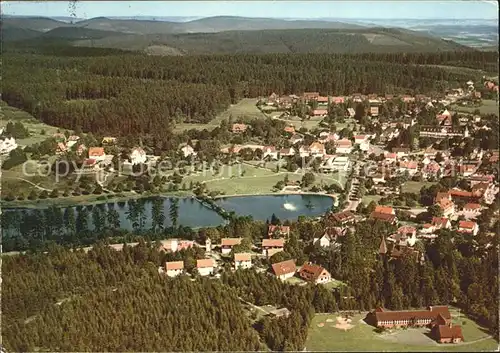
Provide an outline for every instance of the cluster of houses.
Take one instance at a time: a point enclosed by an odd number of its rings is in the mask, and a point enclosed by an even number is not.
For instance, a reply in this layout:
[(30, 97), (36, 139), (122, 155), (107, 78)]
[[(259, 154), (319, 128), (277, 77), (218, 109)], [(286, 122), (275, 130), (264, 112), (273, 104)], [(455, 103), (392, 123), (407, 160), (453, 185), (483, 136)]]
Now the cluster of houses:
[(15, 139), (12, 137), (7, 137), (3, 139), (0, 139), (0, 155), (8, 155), (11, 151), (15, 150), (18, 146)]

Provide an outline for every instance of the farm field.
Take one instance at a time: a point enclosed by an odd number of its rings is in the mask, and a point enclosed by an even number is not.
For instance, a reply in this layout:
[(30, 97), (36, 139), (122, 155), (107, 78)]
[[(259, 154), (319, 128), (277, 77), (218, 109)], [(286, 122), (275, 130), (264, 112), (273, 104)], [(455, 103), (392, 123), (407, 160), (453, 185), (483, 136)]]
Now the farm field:
[[(58, 131), (58, 127), (50, 126), (39, 121), (30, 114), (26, 112), (10, 106), (0, 100), (0, 128), (5, 127), (9, 121), (16, 122), (20, 122), (30, 131), (30, 136), (23, 139), (16, 139), (17, 144), (20, 146), (26, 146), (41, 142), (51, 136)], [(46, 134), (41, 134), (43, 130)]]
[(352, 316), (350, 323), (340, 326), (337, 313), (331, 314), (317, 314), (312, 320), (306, 344), (306, 351), (430, 351), (439, 352), (495, 350), (498, 346), (497, 342), (486, 333), (472, 320), (465, 318), (460, 319), (460, 323), (464, 320), (463, 331), (465, 342), (460, 344), (446, 345), (438, 344), (425, 334), (426, 329), (416, 329), (398, 330), (391, 334), (379, 334), (374, 332), (374, 328), (363, 321), (366, 314), (360, 314)]
[(469, 107), (457, 105), (452, 105), (452, 108), (457, 111), (462, 112), (468, 113), (472, 113), (477, 109), (479, 109), (480, 113), (483, 114), (494, 114), (498, 116), (499, 108), (498, 103), (494, 100), (482, 100), (481, 106), (479, 107)]

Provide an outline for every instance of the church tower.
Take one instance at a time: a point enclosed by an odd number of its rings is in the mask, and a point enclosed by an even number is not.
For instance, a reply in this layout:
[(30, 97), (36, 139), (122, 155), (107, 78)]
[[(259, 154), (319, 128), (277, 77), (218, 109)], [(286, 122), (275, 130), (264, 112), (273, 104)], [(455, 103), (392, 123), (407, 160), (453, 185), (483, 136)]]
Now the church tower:
[(205, 251), (208, 255), (209, 254), (211, 253), (211, 239), (208, 237), (207, 236), (205, 243), (206, 246), (204, 247), (206, 248)]

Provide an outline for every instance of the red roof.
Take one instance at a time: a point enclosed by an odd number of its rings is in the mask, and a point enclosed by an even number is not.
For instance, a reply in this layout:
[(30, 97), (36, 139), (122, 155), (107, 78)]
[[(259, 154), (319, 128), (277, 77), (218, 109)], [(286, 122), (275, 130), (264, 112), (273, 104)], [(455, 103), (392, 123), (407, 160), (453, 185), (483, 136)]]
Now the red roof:
[(236, 253), (238, 254), (234, 254), (234, 261), (251, 261), (251, 254), (247, 253)]
[(240, 244), (242, 240), (242, 238), (222, 238), (221, 241), (221, 246), (234, 246)]
[(462, 208), (467, 209), (480, 209), (481, 207), (481, 205), (476, 203), (468, 203)]
[(476, 223), (471, 221), (460, 221), (459, 224), (459, 228), (469, 229), (473, 229), (476, 225)]
[(290, 226), (283, 226), (273, 225), (269, 225), (268, 228), (268, 235), (270, 236), (276, 232), (276, 231), (280, 233), (287, 234), (289, 234), (290, 230)]
[(436, 226), (440, 226), (442, 227), (446, 225), (449, 220), (445, 217), (433, 217), (432, 220), (432, 225)]
[(176, 270), (183, 269), (184, 267), (184, 262), (182, 261), (173, 261), (171, 262), (166, 262), (165, 264), (165, 268), (167, 271), (170, 270)]
[(462, 340), (464, 340), (462, 332), (461, 326), (457, 325), (451, 326), (451, 327), (447, 325), (439, 325), (437, 331), (437, 338), (440, 339), (448, 339), (459, 338)]
[(262, 247), (283, 247), (284, 245), (284, 239), (263, 239), (262, 243)]
[(327, 103), (329, 99), (328, 97), (320, 96), (316, 98), (318, 99), (317, 100), (318, 102)]
[(393, 223), (396, 219), (396, 217), (395, 215), (373, 211), (370, 216), (371, 219), (375, 219), (389, 222)]
[(91, 157), (96, 157), (103, 156), (105, 155), (104, 148), (100, 147), (90, 147), (88, 153), (90, 158)]
[(312, 281), (316, 281), (319, 277), (324, 272), (328, 273), (328, 271), (321, 266), (309, 263), (305, 263), (302, 267), (299, 272), (299, 276), (306, 280)]
[(278, 276), (291, 273), (295, 273), (296, 269), (296, 265), (294, 260), (289, 260), (277, 263), (276, 263), (272, 265), (273, 272), (274, 272), (276, 276)]
[(212, 259), (201, 259), (197, 260), (197, 268), (206, 268), (213, 267), (214, 265), (214, 260)]
[(389, 206), (385, 206), (377, 205), (375, 209), (375, 212), (387, 214), (394, 214), (394, 210), (393, 208)]
[(316, 109), (314, 110), (313, 111), (313, 115), (317, 116), (318, 115), (326, 115), (328, 114), (328, 110), (324, 109)]
[(427, 310), (409, 311), (377, 311), (374, 313), (377, 321), (392, 321), (401, 320), (424, 319), (437, 319), (437, 316), (440, 315), (447, 320), (451, 319), (451, 315), (447, 306), (437, 306), (435, 307), (431, 307)]
[(403, 226), (399, 228), (398, 228), (397, 232), (401, 234), (407, 234), (412, 233), (412, 234), (416, 232), (416, 228), (411, 226)]
[(91, 166), (96, 164), (96, 160), (94, 159), (85, 159), (83, 163), (84, 166)]

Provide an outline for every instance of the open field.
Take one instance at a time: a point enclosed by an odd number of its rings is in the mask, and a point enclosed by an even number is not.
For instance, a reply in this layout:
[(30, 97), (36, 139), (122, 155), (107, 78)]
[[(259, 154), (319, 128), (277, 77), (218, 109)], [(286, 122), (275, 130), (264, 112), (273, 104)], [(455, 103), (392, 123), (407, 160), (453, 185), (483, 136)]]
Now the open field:
[(258, 99), (251, 99), (243, 99), (236, 104), (232, 105), (225, 111), (219, 114), (217, 117), (206, 124), (177, 124), (175, 128), (175, 132), (179, 132), (191, 129), (200, 129), (198, 130), (206, 129), (211, 130), (220, 125), (220, 122), (232, 116), (233, 120), (237, 120), (240, 119), (245, 120), (249, 120), (257, 118), (267, 118), (267, 116), (258, 109), (256, 105)]
[(339, 313), (331, 314), (317, 314), (313, 319), (310, 327), (306, 344), (307, 351), (423, 351), (475, 351), (496, 350), (498, 346), (497, 342), (486, 334), (476, 323), (469, 319), (460, 319), (467, 322), (463, 329), (465, 342), (460, 344), (441, 345), (435, 342), (424, 333), (429, 330), (421, 329), (396, 330), (391, 334), (379, 334), (374, 332), (374, 328), (363, 321), (366, 314), (352, 316), (350, 324), (354, 327), (345, 330), (335, 327)]
[(379, 195), (365, 195), (364, 197), (363, 195), (362, 202), (366, 205), (367, 205), (374, 201), (377, 203), (383, 197)]
[(429, 187), (437, 183), (429, 182), (422, 182), (408, 181), (402, 185), (402, 192), (405, 193), (414, 193), (418, 194), (420, 193), (420, 189), (424, 186)]
[[(30, 136), (23, 139), (16, 139), (17, 144), (21, 146), (26, 146), (41, 142), (48, 138), (57, 132), (58, 128), (43, 123), (34, 118), (31, 114), (13, 107), (9, 106), (4, 102), (0, 100), (0, 128), (6, 126), (9, 121), (16, 122), (20, 122), (30, 131)], [(44, 129), (45, 134), (41, 134)]]
[(324, 284), (322, 284), (325, 288), (329, 289), (333, 289), (341, 287), (347, 285), (343, 282), (335, 279), (333, 279), (329, 282)]
[(457, 105), (452, 105), (452, 108), (457, 111), (462, 112), (468, 113), (472, 113), (477, 109), (479, 109), (480, 113), (483, 114), (494, 114), (498, 116), (499, 107), (496, 101), (494, 100), (482, 100), (481, 106), (479, 107), (469, 107)]

